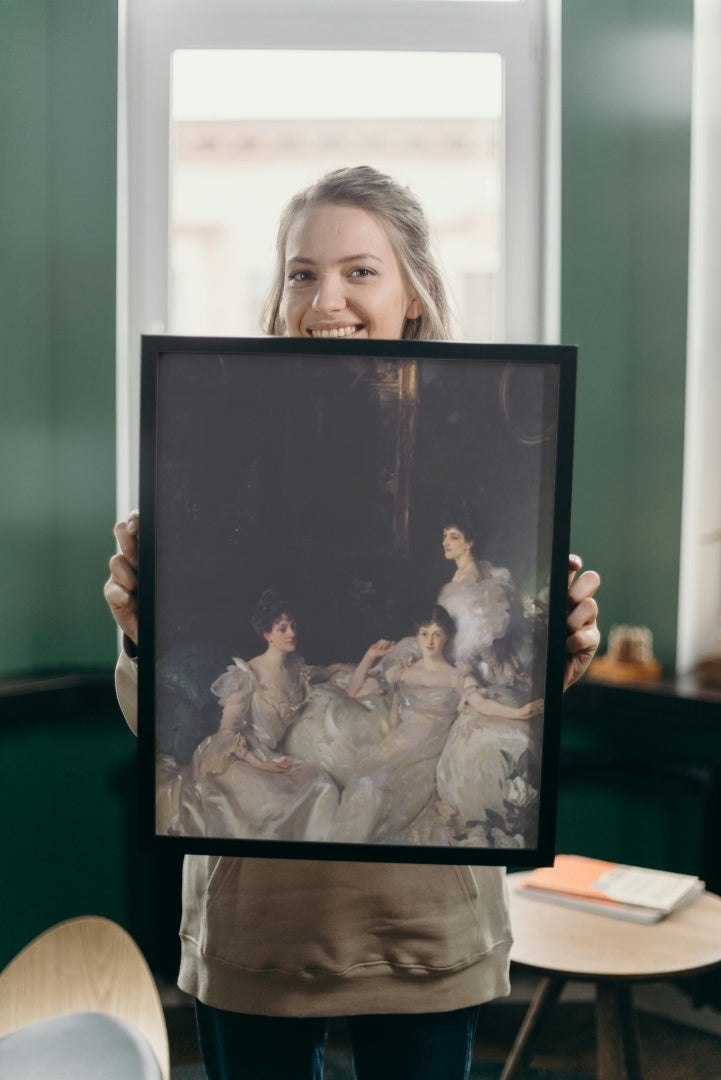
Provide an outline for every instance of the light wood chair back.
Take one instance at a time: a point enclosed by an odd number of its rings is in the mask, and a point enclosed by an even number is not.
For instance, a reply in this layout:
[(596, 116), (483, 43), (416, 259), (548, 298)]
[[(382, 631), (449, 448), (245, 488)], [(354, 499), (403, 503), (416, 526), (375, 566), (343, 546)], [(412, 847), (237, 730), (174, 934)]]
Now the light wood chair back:
[(141, 951), (127, 932), (111, 920), (95, 916), (82, 916), (55, 925), (30, 942), (0, 973), (0, 1037), (36, 1021), (75, 1012), (96, 1012), (115, 1017), (132, 1025), (144, 1035), (156, 1056), (164, 1080), (169, 1080), (170, 1071), (167, 1029), (162, 1006), (154, 979)]

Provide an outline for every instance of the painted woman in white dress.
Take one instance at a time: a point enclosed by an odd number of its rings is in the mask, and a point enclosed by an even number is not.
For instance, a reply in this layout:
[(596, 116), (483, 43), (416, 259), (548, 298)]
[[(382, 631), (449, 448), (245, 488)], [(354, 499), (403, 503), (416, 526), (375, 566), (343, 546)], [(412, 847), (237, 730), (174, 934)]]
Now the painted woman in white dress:
[[(521, 664), (508, 647), (507, 637), (512, 626), (516, 596), (515, 586), (509, 569), (475, 558), (474, 552), (478, 531), (474, 515), (464, 503), (445, 516), (442, 531), (442, 548), (445, 559), (455, 563), (454, 575), (440, 590), (435, 601), (452, 617), (455, 627), (450, 656), (455, 666), (474, 674), (480, 685), (497, 688), (504, 687), (513, 692), (502, 695), (511, 704), (520, 704), (529, 699), (530, 684)], [(384, 670), (396, 663), (421, 658), (415, 637), (405, 637), (396, 644), (390, 655), (382, 659), (380, 665)]]
[[(510, 640), (519, 623), (515, 620), (516, 592), (510, 571), (474, 557), (479, 532), (475, 512), (466, 501), (448, 512), (443, 521), (442, 544), (445, 559), (456, 564), (452, 579), (441, 588), (437, 601), (453, 619), (456, 632), (448, 647), (449, 659), (475, 688), (475, 703), (465, 694), (437, 759), (435, 786), (453, 842), (485, 847), (535, 847), (537, 835), (543, 719), (541, 707), (524, 714), (534, 688), (524, 665), (533, 668), (533, 638), (526, 632), (530, 647), (521, 663)], [(376, 663), (381, 673), (418, 660), (421, 654), (416, 638), (404, 638)]]
[(442, 539), (444, 558), (455, 563), (456, 568), (452, 578), (440, 591), (437, 602), (444, 606), (456, 623), (456, 631), (453, 656), (458, 665), (474, 672), (483, 685), (518, 687), (529, 681), (518, 660), (507, 647), (506, 639), (511, 626), (515, 596), (515, 587), (509, 570), (475, 558), (478, 530), (473, 513), (462, 505), (447, 516), (443, 526)]
[(219, 729), (200, 744), (194, 754), (182, 792), (181, 831), (187, 835), (297, 841), (325, 840), (340, 799), (338, 788), (327, 772), (315, 762), (296, 760), (282, 751), (281, 743), (306, 706), (311, 692), (311, 679), (318, 675), (296, 654), (297, 626), (288, 606), (270, 590), (262, 594), (251, 623), (266, 644), (266, 651), (247, 662), (236, 657), (210, 688), (223, 709)]
[[(436, 604), (429, 618), (417, 625), (416, 640), (420, 658), (396, 662), (383, 673), (370, 674), (381, 658), (392, 653), (396, 643), (382, 638), (368, 649), (349, 682), (348, 695), (355, 698), (378, 693), (379, 687), (391, 698), (392, 730), (360, 763), (357, 771), (344, 792), (330, 840), (355, 843), (422, 843), (445, 844), (452, 842), (438, 805), (434, 773), (450, 730), (462, 707), (482, 713), (489, 708), (488, 700), (473, 678), (457, 669), (448, 659), (455, 627), (446, 610)], [(543, 702), (537, 701), (518, 709), (504, 708), (509, 717), (520, 718), (536, 714)]]
[[(508, 708), (530, 699), (533, 682), (511, 643), (515, 587), (509, 571), (473, 556), (478, 533), (474, 514), (462, 506), (448, 516), (443, 529), (443, 550), (445, 558), (456, 563), (453, 578), (440, 590), (439, 599), (456, 621), (457, 629), (453, 653), (456, 664), (477, 680), (487, 698), (483, 714), (464, 708), (446, 742), (436, 770), (436, 787), (455, 837), (472, 846), (534, 848), (537, 838), (542, 732), (541, 708), (526, 717), (510, 715)], [(532, 647), (524, 649), (533, 668), (532, 634), (525, 634)]]

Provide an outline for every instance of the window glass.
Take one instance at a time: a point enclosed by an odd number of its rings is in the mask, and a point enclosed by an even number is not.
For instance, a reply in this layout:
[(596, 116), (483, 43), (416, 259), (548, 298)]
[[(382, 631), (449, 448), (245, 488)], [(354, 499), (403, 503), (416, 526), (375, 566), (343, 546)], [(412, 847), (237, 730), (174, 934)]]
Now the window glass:
[[(490, 2), (501, 3), (522, 3), (524, 0), (461, 0), (461, 2), (478, 3)], [(412, 0), (391, 0), (391, 2), (412, 2)], [(458, 2), (458, 0), (447, 0), (447, 2)]]
[(410, 186), (422, 200), (430, 219), (436, 253), (445, 270), (457, 318), (457, 337), (475, 340), (497, 340), (503, 333), (503, 62), (497, 54), (372, 51), (213, 50), (193, 49), (173, 52), (170, 217), (169, 332), (244, 335), (259, 333), (259, 315), (271, 276), (275, 229), (282, 208), (292, 194), (327, 171), (346, 165), (371, 164)]

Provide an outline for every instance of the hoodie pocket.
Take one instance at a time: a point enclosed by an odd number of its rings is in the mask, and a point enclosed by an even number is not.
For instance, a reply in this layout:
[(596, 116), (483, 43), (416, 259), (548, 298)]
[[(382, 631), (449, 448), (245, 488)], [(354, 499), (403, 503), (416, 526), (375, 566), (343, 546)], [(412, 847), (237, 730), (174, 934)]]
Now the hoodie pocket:
[(387, 864), (358, 864), (204, 857), (193, 857), (194, 869), (186, 881), (184, 900), (184, 929), (206, 954), (247, 969), (284, 972), (319, 971), (341, 974), (358, 967), (381, 965), (413, 970), (446, 970), (462, 967), (508, 937), (508, 922), (501, 868), (493, 867), (474, 872), (467, 866), (430, 866)]
[(458, 879), (462, 892), (475, 911), (475, 908), (479, 895), (478, 887), (472, 871), (469, 866), (454, 866), (453, 869)]

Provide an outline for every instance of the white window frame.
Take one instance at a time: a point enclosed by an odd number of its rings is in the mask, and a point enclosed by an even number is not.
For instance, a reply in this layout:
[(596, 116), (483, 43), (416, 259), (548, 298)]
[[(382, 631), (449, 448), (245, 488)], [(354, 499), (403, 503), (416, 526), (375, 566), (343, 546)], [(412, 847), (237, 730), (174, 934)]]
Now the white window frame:
[(170, 89), (172, 53), (177, 49), (333, 49), (498, 52), (504, 59), (505, 175), (504, 223), (506, 316), (503, 341), (558, 341), (560, 261), (560, 0), (472, 0), (168, 0), (119, 0), (117, 351), (117, 414), (118, 512), (122, 517), (137, 501), (139, 426), (139, 346), (141, 333), (164, 333), (167, 327), (169, 262)]
[(721, 0), (696, 0), (694, 9), (688, 311), (683, 490), (676, 663), (677, 674), (689, 674), (700, 661), (721, 654), (721, 485), (718, 478), (721, 459), (721, 431), (718, 415), (721, 398), (721, 372), (718, 344), (721, 333), (721, 309), (717, 300), (721, 279), (721, 257), (718, 240), (721, 218), (717, 186), (721, 178), (721, 151), (718, 135), (721, 113), (718, 90), (718, 72), (721, 59)]

